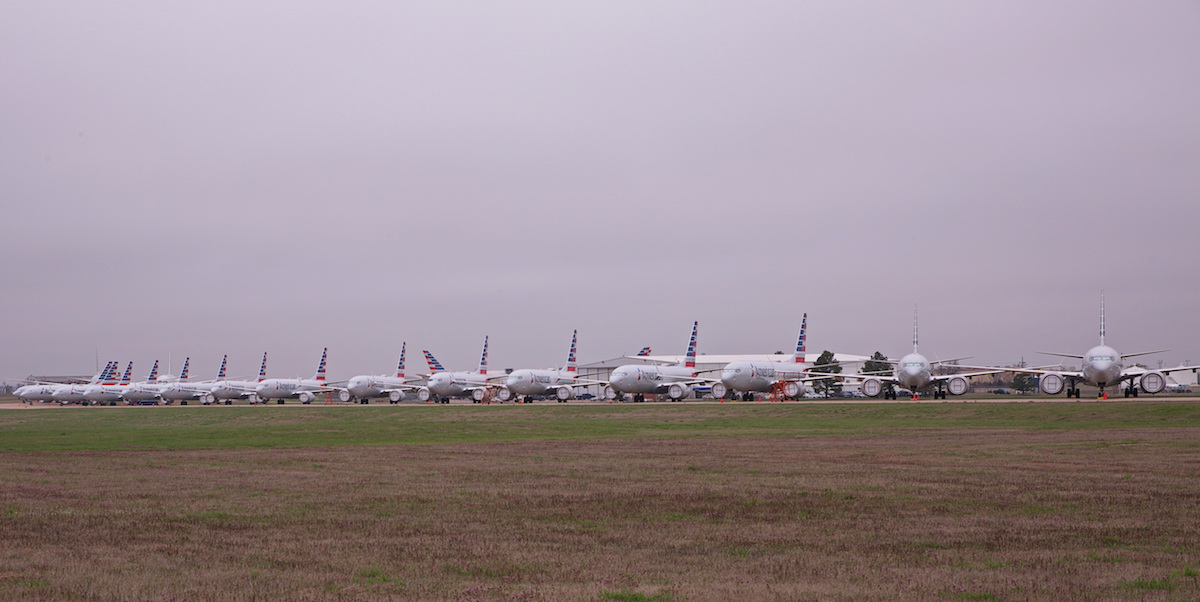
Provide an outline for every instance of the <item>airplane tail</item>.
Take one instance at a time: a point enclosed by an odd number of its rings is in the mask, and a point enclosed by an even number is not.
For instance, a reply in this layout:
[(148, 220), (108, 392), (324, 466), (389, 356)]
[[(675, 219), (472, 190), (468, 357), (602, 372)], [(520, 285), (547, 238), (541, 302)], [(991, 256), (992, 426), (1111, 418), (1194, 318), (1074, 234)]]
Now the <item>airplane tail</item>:
[(225, 379), (226, 375), (227, 355), (224, 355), (216, 379), (221, 380)]
[(913, 353), (917, 353), (918, 347), (918, 319), (917, 306), (918, 305), (914, 304), (913, 336)]
[(405, 364), (406, 346), (406, 342), (402, 342), (402, 348), (399, 359), (396, 372), (396, 378), (405, 378)]
[(802, 364), (806, 362), (806, 331), (807, 313), (803, 313), (802, 322), (799, 333), (796, 348), (794, 355), (794, 362), (797, 363)]
[(109, 374), (113, 369), (113, 362), (106, 362), (104, 369), (92, 378), (89, 384), (98, 384), (103, 383), (108, 378)]
[(446, 371), (442, 364), (433, 356), (431, 352), (427, 350), (422, 350), (431, 372), (444, 372)]
[(690, 368), (694, 368), (696, 364), (696, 342), (698, 326), (698, 321), (695, 321), (689, 342), (684, 366)]
[(258, 378), (258, 382), (263, 382), (266, 378), (267, 354), (265, 351), (263, 357), (261, 364)]
[(184, 381), (188, 380), (190, 357), (186, 357), (185, 362), (182, 369), (179, 380)]
[(651, 347), (647, 346), (635, 355), (640, 356), (649, 356), (651, 353)]
[(1100, 314), (1100, 345), (1105, 345), (1105, 315), (1104, 292), (1102, 289), (1101, 293)]
[(480, 362), (478, 370), (478, 374), (487, 375), (488, 342), (488, 337), (485, 335), (485, 339)]
[(158, 373), (158, 360), (155, 361), (146, 381), (152, 383), (157, 381)]
[(566, 365), (564, 367), (564, 371), (571, 373), (575, 373), (577, 370), (576, 356), (577, 342), (577, 329), (573, 333), (572, 340)]
[(133, 362), (130, 361), (121, 379), (119, 384), (123, 385), (127, 385), (131, 383), (132, 366)]
[(321, 382), (326, 381), (327, 357), (327, 346), (323, 351), (316, 373), (314, 376), (314, 380)]

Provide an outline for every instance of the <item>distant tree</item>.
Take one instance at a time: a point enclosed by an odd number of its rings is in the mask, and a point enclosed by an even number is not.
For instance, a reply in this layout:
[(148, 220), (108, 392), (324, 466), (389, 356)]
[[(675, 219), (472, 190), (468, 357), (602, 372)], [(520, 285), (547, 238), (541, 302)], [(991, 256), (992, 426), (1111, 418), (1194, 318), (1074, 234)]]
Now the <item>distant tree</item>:
[[(817, 359), (810, 373), (822, 373), (837, 374), (841, 372), (842, 368), (837, 360), (834, 359), (834, 355), (831, 351), (825, 350)], [(840, 393), (842, 388), (840, 382), (832, 378), (812, 382), (814, 391), (827, 397), (836, 393)]]
[(1012, 388), (1013, 388), (1024, 393), (1030, 392), (1034, 387), (1032, 374), (1027, 373), (1016, 373), (1012, 380)]
[(864, 363), (863, 372), (870, 374), (890, 374), (893, 370), (891, 364), (885, 361), (887, 358), (881, 352), (877, 351)]

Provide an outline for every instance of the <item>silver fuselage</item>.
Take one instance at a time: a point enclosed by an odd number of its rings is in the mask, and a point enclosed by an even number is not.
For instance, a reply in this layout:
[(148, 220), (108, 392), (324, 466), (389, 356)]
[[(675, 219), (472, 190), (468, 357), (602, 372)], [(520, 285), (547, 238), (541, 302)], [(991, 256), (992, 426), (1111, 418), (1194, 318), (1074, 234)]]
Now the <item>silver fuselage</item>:
[(798, 379), (807, 376), (802, 370), (809, 364), (754, 361), (740, 361), (727, 364), (722, 370), (720, 382), (733, 391), (752, 392), (768, 392), (779, 380)]
[(559, 370), (522, 369), (513, 371), (505, 380), (505, 386), (508, 390), (517, 395), (545, 395), (562, 386), (572, 386), (576, 384), (576, 372)]
[(347, 390), (358, 399), (368, 399), (388, 396), (386, 391), (407, 386), (410, 379), (406, 377), (389, 376), (359, 375), (350, 379), (347, 384)]
[(897, 381), (901, 386), (911, 391), (916, 391), (924, 389), (930, 385), (933, 379), (932, 372), (932, 366), (926, 357), (915, 352), (902, 357), (896, 365), (894, 374)]
[(1088, 350), (1082, 361), (1082, 373), (1084, 382), (1090, 385), (1100, 387), (1112, 386), (1120, 382), (1123, 369), (1121, 357), (1114, 348), (1104, 345), (1099, 345)]
[(255, 392), (259, 398), (264, 400), (277, 399), (286, 399), (298, 397), (301, 393), (306, 392), (314, 393), (326, 390), (325, 381), (312, 379), (268, 379), (256, 384)]
[(679, 366), (638, 365), (623, 365), (613, 370), (609, 382), (614, 391), (621, 393), (643, 394), (664, 393), (671, 384), (679, 382), (689, 382), (695, 380), (697, 374), (694, 368)]
[(469, 388), (492, 385), (487, 375), (476, 372), (441, 372), (431, 375), (426, 386), (430, 392), (442, 397), (455, 397), (462, 396)]

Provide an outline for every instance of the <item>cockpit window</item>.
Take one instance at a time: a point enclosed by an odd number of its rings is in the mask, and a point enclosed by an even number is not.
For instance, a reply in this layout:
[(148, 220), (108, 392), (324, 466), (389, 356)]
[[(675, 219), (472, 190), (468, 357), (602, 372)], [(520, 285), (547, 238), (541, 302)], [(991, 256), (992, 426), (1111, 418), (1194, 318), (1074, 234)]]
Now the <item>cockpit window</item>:
[(923, 365), (922, 363), (918, 362), (909, 362), (905, 364), (905, 367), (922, 367)]

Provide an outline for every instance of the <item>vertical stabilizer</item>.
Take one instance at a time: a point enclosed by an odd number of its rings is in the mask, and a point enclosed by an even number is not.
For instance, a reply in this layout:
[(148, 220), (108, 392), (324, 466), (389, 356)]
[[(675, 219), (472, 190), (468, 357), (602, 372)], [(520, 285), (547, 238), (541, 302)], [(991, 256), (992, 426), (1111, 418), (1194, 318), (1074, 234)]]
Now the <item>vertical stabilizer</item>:
[(445, 369), (441, 363), (433, 356), (431, 352), (427, 350), (422, 350), (431, 372), (437, 373), (438, 372), (445, 372)]
[(146, 381), (152, 383), (157, 381), (158, 375), (158, 360), (155, 361)]
[(1104, 291), (1101, 291), (1100, 314), (1100, 344), (1105, 345), (1105, 314)]
[(190, 357), (185, 357), (185, 361), (181, 372), (179, 380), (184, 381), (188, 379), (190, 361)]
[(690, 368), (694, 368), (696, 364), (696, 344), (698, 325), (698, 321), (695, 321), (689, 342), (684, 366)]
[(806, 362), (806, 331), (807, 313), (803, 313), (802, 322), (799, 333), (796, 347), (794, 355), (794, 363), (802, 364)]
[(119, 385), (129, 385), (131, 381), (132, 367), (133, 363), (134, 362), (130, 361), (120, 381)]
[(647, 346), (640, 351), (635, 355), (640, 356), (648, 356), (652, 353), (651, 347)]
[(478, 370), (478, 374), (485, 375), (487, 374), (488, 345), (488, 336), (485, 335), (485, 339), (484, 343), (480, 362)]
[(565, 372), (574, 373), (577, 371), (576, 355), (577, 334), (577, 330), (573, 331), (572, 339), (566, 364), (564, 367)]
[(260, 367), (258, 378), (258, 382), (263, 382), (266, 378), (267, 356), (267, 352), (264, 352), (263, 358)]
[(224, 380), (226, 376), (227, 355), (228, 354), (224, 355), (217, 375), (216, 380)]
[(406, 342), (402, 342), (402, 348), (399, 359), (395, 376), (398, 378), (405, 378), (405, 366), (406, 346)]
[(319, 382), (323, 382), (326, 380), (327, 358), (327, 346), (323, 351), (314, 379)]
[(913, 353), (918, 353), (918, 318), (917, 305), (914, 304), (913, 334)]

